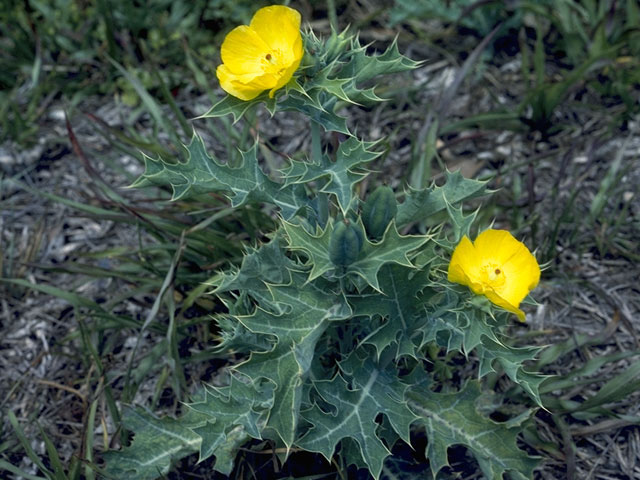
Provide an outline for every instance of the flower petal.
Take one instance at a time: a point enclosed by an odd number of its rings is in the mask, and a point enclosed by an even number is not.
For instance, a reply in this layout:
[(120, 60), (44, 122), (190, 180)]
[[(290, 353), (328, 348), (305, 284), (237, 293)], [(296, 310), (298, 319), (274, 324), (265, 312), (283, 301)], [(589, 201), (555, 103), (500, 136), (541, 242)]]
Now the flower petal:
[(521, 322), (525, 321), (525, 313), (516, 306), (512, 304), (492, 290), (488, 290), (490, 291), (485, 292), (485, 296), (494, 304), (512, 313), (516, 314)]
[(300, 63), (300, 58), (292, 64), (286, 71), (282, 73), (281, 77), (278, 80), (276, 84), (269, 93), (269, 98), (273, 98), (275, 91), (287, 84), (292, 77), (294, 72), (296, 71)]
[(511, 257), (521, 252), (523, 248), (528, 252), (526, 246), (514, 238), (511, 233), (505, 230), (488, 229), (479, 234), (474, 242), (477, 254), (481, 258), (501, 266), (504, 263)]
[[(242, 76), (235, 75), (228, 70), (225, 65), (219, 65), (216, 70), (217, 77), (223, 90), (229, 94), (242, 100), (251, 100), (275, 83), (275, 79), (270, 75), (265, 75), (256, 78), (248, 83), (242, 81)], [(266, 80), (271, 80), (270, 84), (265, 86)]]
[(285, 63), (294, 61), (294, 49), (299, 43), (301, 48), (302, 43), (300, 31), (301, 15), (297, 10), (285, 6), (277, 5), (260, 8), (254, 15), (251, 21), (250, 26), (272, 50), (280, 50), (283, 55), (291, 55), (291, 59)]
[(226, 36), (221, 47), (221, 58), (223, 63), (230, 73), (237, 75), (253, 75), (253, 78), (264, 73), (266, 55), (270, 53), (270, 48), (253, 29), (245, 25), (235, 28)]
[(514, 305), (518, 306), (523, 299), (538, 285), (540, 277), (540, 268), (535, 258), (523, 244), (521, 249), (509, 259), (506, 263), (502, 264), (502, 269), (507, 280), (496, 292), (502, 297)]
[(469, 286), (473, 283), (477, 283), (480, 279), (479, 274), (479, 259), (474, 246), (467, 236), (464, 236), (460, 242), (456, 247), (452, 255), (448, 270), (448, 280), (451, 282)]

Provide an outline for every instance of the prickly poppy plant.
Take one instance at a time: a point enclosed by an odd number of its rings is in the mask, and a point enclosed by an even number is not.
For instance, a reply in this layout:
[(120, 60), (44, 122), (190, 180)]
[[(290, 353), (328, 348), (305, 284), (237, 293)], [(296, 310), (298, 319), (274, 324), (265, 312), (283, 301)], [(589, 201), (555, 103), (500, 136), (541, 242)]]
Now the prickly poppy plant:
[[(468, 239), (475, 215), (464, 213), (463, 202), (487, 194), (485, 183), (447, 172), (442, 185), (399, 193), (384, 185), (366, 192), (361, 185), (381, 153), (379, 145), (359, 138), (351, 132), (338, 106), (348, 104), (369, 105), (381, 101), (371, 84), (385, 75), (411, 71), (417, 64), (400, 54), (395, 43), (380, 55), (369, 54), (355, 36), (342, 32), (321, 40), (309, 31), (303, 40), (309, 60), (304, 74), (286, 83), (280, 77), (261, 89), (283, 86), (285, 94), (274, 97), (235, 85), (204, 117), (232, 116), (239, 121), (250, 109), (266, 107), (274, 116), (291, 109), (306, 116), (311, 134), (311, 149), (287, 160), (278, 172), (264, 173), (257, 144), (242, 152), (239, 164), (231, 165), (208, 152), (202, 138), (195, 132), (181, 164), (146, 157), (146, 171), (135, 184), (171, 186), (174, 200), (214, 192), (228, 196), (232, 208), (243, 209), (247, 204), (268, 206), (278, 224), (263, 245), (247, 245), (243, 262), (219, 272), (207, 286), (220, 306), (211, 315), (218, 335), (212, 348), (229, 361), (223, 386), (203, 385), (181, 418), (159, 418), (140, 408), (127, 407), (122, 423), (134, 433), (132, 444), (107, 454), (105, 472), (115, 478), (150, 479), (167, 474), (176, 460), (196, 452), (201, 461), (215, 456), (214, 470), (230, 475), (240, 448), (265, 444), (285, 461), (292, 450), (314, 452), (346, 471), (361, 470), (378, 480), (400, 446), (427, 446), (403, 463), (435, 477), (449, 463), (448, 448), (464, 445), (487, 478), (530, 478), (538, 460), (518, 447), (516, 438), (540, 404), (539, 386), (543, 379), (525, 367), (539, 349), (510, 346), (506, 332), (522, 298), (537, 282), (539, 271), (531, 254), (506, 232), (487, 230), (472, 244)], [(251, 26), (238, 31), (243, 38), (286, 39), (285, 45), (296, 44), (283, 28), (262, 37), (261, 22), (284, 7), (258, 11)], [(259, 73), (269, 49), (261, 43), (254, 57), (236, 57), (232, 68), (224, 51), (225, 70), (247, 64), (247, 72)], [(499, 423), (489, 418), (501, 402), (480, 402), (486, 395), (510, 404), (506, 422)], [(326, 149), (321, 131), (342, 133), (339, 142)], [(425, 234), (412, 233), (412, 227), (427, 222), (433, 227)], [(496, 305), (474, 303), (475, 292), (489, 297)], [(233, 82), (256, 78), (237, 68)], [(291, 19), (290, 32), (298, 29), (296, 14), (283, 12)], [(501, 376), (510, 389), (494, 390)]]
[(516, 314), (522, 322), (525, 318), (524, 312), (518, 308), (521, 302), (538, 284), (540, 276), (540, 268), (535, 258), (523, 243), (515, 239), (508, 231), (489, 229), (481, 233), (473, 243), (465, 235), (454, 251), (448, 269), (448, 280), (457, 283), (468, 286), (473, 292), (479, 295), (484, 295), (494, 304)]
[(269, 89), (269, 96), (273, 97), (275, 91), (284, 86), (292, 77), (299, 65), (304, 52), (300, 30), (301, 17), (297, 11), (285, 6), (270, 6), (258, 10), (253, 17), (249, 26), (239, 26), (232, 30), (225, 38), (221, 48), (222, 65), (218, 66), (216, 73), (221, 86), (228, 94), (243, 100), (251, 100), (264, 91)]

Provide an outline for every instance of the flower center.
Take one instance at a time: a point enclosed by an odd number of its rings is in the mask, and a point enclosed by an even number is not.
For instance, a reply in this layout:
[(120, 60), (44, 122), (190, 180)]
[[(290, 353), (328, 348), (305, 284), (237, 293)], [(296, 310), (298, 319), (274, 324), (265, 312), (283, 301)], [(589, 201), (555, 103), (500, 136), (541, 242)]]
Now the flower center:
[(261, 66), (264, 73), (272, 75), (277, 77), (282, 75), (286, 70), (288, 66), (286, 63), (286, 56), (279, 49), (275, 49), (267, 52), (262, 55), (261, 60)]
[(500, 266), (492, 263), (484, 265), (481, 269), (482, 278), (484, 283), (486, 287), (492, 288), (496, 288), (500, 287), (505, 284), (506, 278)]
[(280, 50), (272, 50), (264, 55), (263, 60), (267, 67), (268, 68), (279, 67), (282, 60), (282, 56)]

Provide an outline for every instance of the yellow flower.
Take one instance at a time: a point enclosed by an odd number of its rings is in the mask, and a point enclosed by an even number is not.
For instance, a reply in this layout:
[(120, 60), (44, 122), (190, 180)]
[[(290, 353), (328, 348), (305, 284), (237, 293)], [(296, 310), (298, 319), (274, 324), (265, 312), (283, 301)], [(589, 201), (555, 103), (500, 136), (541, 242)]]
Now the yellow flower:
[(538, 284), (540, 276), (540, 268), (535, 258), (523, 243), (515, 239), (508, 231), (489, 229), (479, 234), (473, 244), (466, 235), (454, 250), (448, 269), (448, 281), (468, 286), (475, 294), (484, 295), (493, 303), (508, 311), (516, 314), (522, 322), (525, 318), (524, 312), (518, 308), (520, 303)]
[(270, 90), (269, 94), (272, 98), (276, 90), (282, 87), (289, 81), (299, 65), (304, 52), (300, 29), (301, 17), (298, 11), (285, 6), (274, 5), (260, 9), (254, 15), (249, 26), (244, 25), (236, 27), (225, 38), (221, 47), (221, 56), (223, 64), (218, 66), (216, 72), (222, 88), (231, 95), (243, 100), (251, 100), (266, 90)]

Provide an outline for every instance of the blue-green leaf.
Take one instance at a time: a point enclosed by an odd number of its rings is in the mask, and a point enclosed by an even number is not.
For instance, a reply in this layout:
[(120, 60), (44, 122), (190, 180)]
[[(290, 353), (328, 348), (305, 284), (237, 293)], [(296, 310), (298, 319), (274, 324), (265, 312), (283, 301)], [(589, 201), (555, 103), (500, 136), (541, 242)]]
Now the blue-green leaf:
[(239, 99), (230, 95), (226, 95), (209, 110), (209, 111), (197, 118), (212, 118), (224, 116), (231, 114), (233, 117), (233, 122), (235, 123), (246, 114), (247, 111), (261, 103), (265, 102), (271, 106), (275, 103), (275, 98), (269, 98), (268, 94), (266, 91), (254, 99), (247, 101)]
[(267, 426), (273, 428), (288, 448), (293, 444), (296, 434), (302, 391), (302, 385), (307, 373), (310, 369), (316, 343), (331, 321), (349, 318), (352, 312), (341, 292), (334, 292), (329, 283), (320, 279), (313, 283), (304, 283), (304, 274), (292, 271), (292, 282), (287, 285), (268, 285), (272, 298), (271, 302), (278, 310), (271, 312), (258, 307), (252, 315), (236, 317), (251, 332), (272, 335), (278, 340), (272, 351), (252, 353), (249, 359), (235, 369), (255, 380), (266, 378), (275, 385), (274, 402), (267, 421)]
[(535, 400), (538, 405), (542, 406), (539, 390), (540, 384), (546, 380), (547, 376), (528, 372), (525, 368), (525, 362), (532, 362), (543, 348), (541, 347), (512, 347), (498, 341), (483, 336), (481, 347), (477, 347), (480, 358), (480, 365), (479, 370), (481, 375), (495, 370), (494, 363), (498, 363), (510, 379), (519, 385)]
[(231, 375), (229, 386), (223, 387), (205, 386), (205, 396), (200, 401), (189, 404), (190, 409), (207, 419), (206, 423), (191, 429), (201, 437), (200, 454), (200, 462), (215, 454), (216, 460), (214, 469), (222, 473), (229, 474), (238, 448), (251, 437), (259, 440), (266, 421), (267, 412), (273, 400), (273, 388), (268, 385), (261, 385), (258, 389), (254, 383), (246, 383)]
[(177, 420), (169, 417), (159, 418), (142, 409), (138, 409), (126, 406), (123, 410), (122, 422), (127, 428), (135, 433), (132, 445), (123, 448), (119, 451), (110, 451), (103, 454), (106, 462), (105, 471), (113, 478), (134, 478), (138, 480), (152, 480), (168, 473), (173, 463), (189, 454), (197, 452), (200, 447), (200, 437), (189, 428), (203, 423), (206, 419), (202, 416), (194, 412)]
[(458, 351), (467, 355), (475, 349), (480, 360), (478, 374), (480, 378), (491, 372), (500, 371), (500, 366), (511, 380), (522, 387), (538, 405), (542, 405), (539, 393), (539, 386), (545, 380), (545, 376), (528, 372), (525, 368), (527, 362), (532, 362), (541, 351), (541, 347), (513, 347), (508, 345), (501, 330), (506, 323), (505, 314), (496, 318), (502, 318), (504, 323), (500, 323), (485, 312), (476, 308), (469, 303), (459, 303), (459, 297), (449, 291), (435, 307), (426, 308), (428, 321), (415, 328), (422, 334), (423, 343), (435, 342), (449, 351)]
[(231, 374), (229, 386), (223, 387), (218, 387), (206, 385), (204, 390), (205, 394), (201, 401), (188, 404), (191, 409), (207, 416), (215, 422), (224, 425), (226, 430), (239, 425), (253, 438), (260, 439), (261, 419), (262, 413), (255, 407), (262, 406), (270, 401), (273, 392), (267, 388), (258, 389), (252, 384), (243, 382)]
[(323, 155), (321, 159), (315, 163), (311, 162), (292, 161), (289, 169), (284, 172), (287, 184), (294, 183), (307, 183), (319, 179), (326, 180), (319, 190), (329, 193), (335, 196), (342, 211), (346, 212), (352, 202), (354, 186), (366, 176), (366, 172), (361, 170), (365, 165), (378, 157), (381, 153), (370, 150), (375, 144), (371, 142), (363, 142), (354, 137), (342, 142), (338, 148), (335, 161), (331, 161), (327, 155)]
[(333, 291), (335, 287), (324, 281), (319, 280), (313, 283), (304, 283), (304, 274), (297, 273), (292, 276), (292, 283), (285, 285), (268, 285), (272, 295), (272, 304), (278, 307), (278, 312), (271, 312), (258, 307), (252, 315), (246, 316), (239, 316), (238, 320), (253, 332), (273, 335), (278, 338), (279, 343), (301, 343), (323, 322), (349, 318), (353, 314), (342, 293)]
[(320, 325), (305, 342), (299, 345), (276, 345), (273, 350), (265, 353), (252, 353), (249, 359), (235, 369), (255, 380), (265, 378), (275, 385), (273, 406), (269, 413), (266, 426), (273, 428), (288, 448), (291, 446), (296, 435), (302, 391), (302, 378), (306, 371), (301, 364), (309, 361), (308, 356), (326, 326)]
[(324, 230), (317, 228), (316, 235), (310, 234), (302, 224), (295, 224), (284, 221), (283, 226), (287, 235), (288, 243), (288, 247), (292, 250), (298, 250), (302, 251), (308, 256), (311, 269), (307, 282), (312, 281), (324, 273), (334, 268), (329, 256), (329, 242), (333, 228), (333, 222), (330, 220)]
[(326, 131), (334, 131), (347, 135), (351, 135), (344, 117), (337, 115), (334, 111), (335, 104), (337, 99), (336, 97), (330, 97), (323, 101), (319, 107), (319, 102), (315, 101), (309, 97), (301, 95), (296, 92), (292, 92), (283, 100), (278, 103), (278, 107), (284, 110), (288, 110), (300, 112), (313, 121), (323, 126)]
[(416, 62), (401, 54), (398, 49), (397, 43), (395, 39), (385, 52), (379, 55), (367, 55), (365, 46), (361, 46), (356, 38), (350, 60), (340, 72), (340, 76), (346, 78), (354, 78), (356, 83), (365, 82), (374, 78), (380, 75), (403, 72), (413, 70), (419, 66), (421, 62)]
[(462, 201), (484, 195), (486, 191), (486, 182), (464, 178), (459, 171), (453, 173), (445, 171), (446, 183), (442, 186), (433, 186), (418, 190), (411, 189), (407, 194), (403, 203), (399, 205), (396, 219), (399, 226), (404, 226), (416, 221), (424, 221), (432, 215), (446, 209), (448, 205), (455, 205)]
[(257, 143), (248, 152), (241, 152), (242, 164), (237, 167), (222, 164), (207, 154), (203, 139), (195, 131), (192, 140), (186, 148), (189, 155), (186, 162), (174, 164), (145, 157), (145, 173), (131, 186), (143, 186), (148, 184), (169, 185), (174, 189), (172, 199), (176, 200), (189, 195), (216, 192), (224, 192), (228, 194), (234, 206), (240, 206), (249, 201), (272, 203), (279, 207), (284, 218), (290, 218), (309, 203), (302, 187), (286, 186), (276, 183), (263, 173), (257, 159)]
[(291, 281), (290, 270), (294, 268), (294, 262), (287, 258), (281, 245), (282, 239), (278, 236), (270, 242), (262, 245), (257, 249), (248, 248), (248, 251), (243, 258), (242, 263), (239, 269), (232, 269), (228, 272), (219, 274), (211, 286), (215, 287), (214, 293), (219, 295), (234, 290), (245, 293), (258, 301), (264, 309), (270, 304), (272, 297), (267, 284), (286, 284)]
[(505, 424), (497, 423), (478, 413), (475, 402), (481, 393), (479, 383), (470, 381), (461, 391), (453, 393), (435, 393), (426, 388), (413, 388), (408, 392), (409, 404), (412, 411), (421, 418), (419, 422), (425, 427), (428, 440), (426, 451), (434, 477), (443, 467), (448, 466), (447, 449), (454, 445), (463, 445), (469, 449), (476, 459), (484, 475), (491, 480), (503, 480), (503, 474), (508, 472), (512, 477), (520, 479), (530, 479), (538, 461), (517, 447), (516, 439), (519, 428), (510, 428)]
[(409, 267), (413, 267), (409, 258), (409, 254), (427, 242), (431, 237), (427, 235), (412, 235), (404, 236), (399, 234), (394, 221), (392, 221), (387, 228), (381, 241), (376, 243), (371, 242), (365, 238), (358, 260), (348, 267), (348, 272), (352, 272), (360, 276), (372, 287), (377, 290), (380, 290), (378, 277), (378, 273), (382, 266), (386, 264), (393, 263)]
[(415, 417), (403, 399), (403, 393), (406, 387), (400, 383), (394, 375), (377, 368), (370, 359), (355, 359), (344, 363), (344, 376), (350, 380), (354, 388), (349, 388), (349, 383), (339, 374), (329, 381), (314, 382), (314, 387), (323, 399), (335, 408), (335, 413), (326, 413), (316, 405), (311, 409), (303, 412), (304, 418), (314, 426), (295, 444), (306, 450), (318, 452), (330, 460), (338, 443), (345, 438), (353, 438), (358, 444), (361, 455), (375, 478), (379, 478), (384, 459), (391, 453), (376, 433), (377, 428), (376, 417), (382, 413), (388, 418), (396, 434), (407, 441), (409, 440), (409, 427)]
[[(371, 318), (375, 329), (362, 341), (375, 346), (378, 358), (386, 348), (391, 347), (395, 349), (394, 357), (406, 355), (416, 358), (417, 350), (423, 344), (421, 327), (427, 322), (428, 318), (426, 313), (425, 304), (433, 294), (432, 290), (424, 291), (429, 283), (428, 278), (428, 272), (410, 267), (394, 264), (387, 264), (382, 267), (379, 273), (381, 294), (377, 292), (355, 295), (350, 301), (354, 309), (354, 315), (365, 315)], [(379, 320), (374, 318), (380, 316)]]

